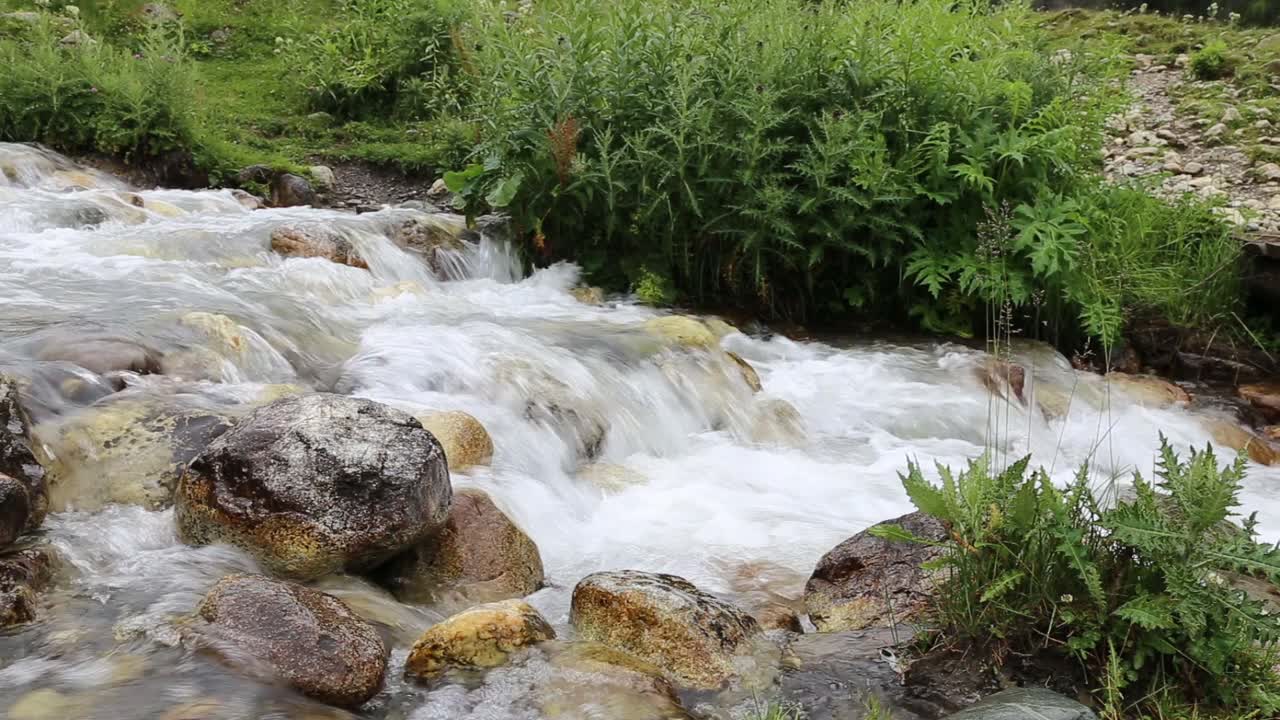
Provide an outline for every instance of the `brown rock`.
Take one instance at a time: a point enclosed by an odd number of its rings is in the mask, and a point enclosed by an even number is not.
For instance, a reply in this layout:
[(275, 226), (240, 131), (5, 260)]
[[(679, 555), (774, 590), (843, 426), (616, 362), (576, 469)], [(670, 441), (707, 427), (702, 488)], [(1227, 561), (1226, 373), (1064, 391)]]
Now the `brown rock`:
[(1280, 422), (1280, 380), (1271, 382), (1245, 385), (1238, 387), (1238, 394), (1261, 412), (1266, 419), (1271, 422)]
[(494, 446), (491, 438), (484, 426), (472, 415), (459, 411), (451, 411), (427, 414), (418, 418), (424, 428), (433, 434), (443, 447), (450, 471), (460, 471), (471, 467), (488, 465), (493, 458)]
[(20, 550), (0, 557), (0, 629), (29, 622), (36, 618), (37, 596), (52, 580), (56, 563), (56, 554), (50, 546)]
[(364, 269), (368, 268), (366, 261), (361, 258), (349, 240), (338, 231), (330, 227), (318, 225), (282, 226), (272, 230), (270, 241), (271, 250), (283, 256), (307, 258), (315, 257), (326, 259), (336, 263)]
[(469, 247), (468, 243), (462, 239), (467, 230), (465, 224), (454, 220), (447, 216), (417, 214), (394, 220), (383, 228), (388, 237), (398, 246), (412, 253), (420, 255), (435, 275), (444, 279), (452, 279), (455, 275), (449, 262), (450, 255), (460, 253)]
[(45, 361), (61, 361), (73, 363), (100, 375), (116, 372), (130, 372), (140, 374), (154, 374), (160, 372), (160, 355), (153, 350), (130, 340), (106, 337), (56, 339), (45, 344), (38, 350), (37, 359)]
[(389, 653), (374, 627), (353, 613), (343, 602), (330, 595), (295, 584), (260, 576), (238, 574), (222, 578), (208, 593), (195, 613), (199, 623), (191, 629), (197, 639), (230, 660), (243, 652), (268, 667), (271, 672), (312, 698), (341, 707), (358, 707), (381, 690)]
[(1280, 441), (1280, 425), (1273, 425), (1263, 428), (1262, 435), (1271, 441)]
[(565, 643), (551, 641), (545, 645), (552, 666), (556, 672), (548, 686), (540, 693), (539, 710), (547, 720), (580, 720), (602, 705), (601, 698), (607, 698), (608, 720), (689, 720), (691, 716), (681, 707), (674, 687), (663, 676), (660, 668), (597, 642), (574, 641)]
[(25, 486), (17, 480), (6, 475), (0, 474), (0, 550), (10, 545), (26, 530), (31, 513), (31, 504), (28, 492)]
[(761, 632), (758, 623), (747, 613), (702, 591), (678, 576), (630, 571), (593, 573), (580, 581), (574, 590), (571, 607), (571, 622), (580, 639), (597, 641), (660, 667), (681, 683), (696, 688), (713, 689), (721, 686), (735, 674), (735, 658), (751, 649), (751, 640)]
[[(805, 587), (805, 604), (811, 620), (820, 632), (854, 630), (900, 623), (925, 609), (937, 579), (921, 565), (940, 556), (943, 551), (933, 546), (881, 539), (864, 530), (834, 548), (821, 559)], [(918, 536), (933, 540), (946, 539), (945, 530), (937, 520), (917, 511), (885, 523), (898, 525)]]
[(1002, 399), (1013, 399), (1022, 404), (1026, 403), (1024, 392), (1025, 387), (1026, 371), (1021, 365), (992, 357), (988, 357), (980, 369), (980, 377), (985, 387), (996, 396)]
[(378, 573), (399, 599), (408, 602), (442, 604), (449, 607), (464, 607), (476, 604), (523, 597), (537, 590), (545, 580), (543, 566), (536, 543), (499, 510), (484, 491), (473, 489), (461, 489), (454, 494), (452, 506), (443, 528), (394, 559)]
[(530, 605), (520, 600), (508, 600), (474, 607), (429, 628), (413, 646), (407, 659), (405, 671), (406, 678), (419, 681), (433, 681), (450, 668), (482, 668), (495, 667), (505, 663), (509, 654), (524, 647), (555, 638), (555, 631)]
[(598, 306), (603, 304), (605, 299), (605, 294), (602, 288), (591, 286), (578, 286), (570, 290), (570, 295), (581, 303), (588, 305)]
[(41, 525), (48, 511), (49, 502), (46, 472), (34, 454), (31, 442), (31, 422), (20, 402), (17, 382), (0, 374), (0, 476), (6, 476), (18, 482), (26, 491), (28, 509), (23, 530), (34, 530)]
[(1253, 433), (1230, 420), (1217, 418), (1210, 418), (1206, 422), (1214, 443), (1245, 453), (1252, 460), (1262, 465), (1270, 466), (1280, 463), (1280, 451), (1268, 440)]
[(277, 207), (306, 206), (312, 206), (316, 204), (316, 195), (310, 183), (305, 179), (299, 176), (287, 173), (283, 173), (274, 177), (271, 182), (271, 200), (273, 205)]
[(1191, 402), (1189, 394), (1179, 386), (1154, 376), (1144, 375), (1129, 375), (1112, 371), (1105, 376), (1106, 381), (1115, 389), (1122, 393), (1136, 403), (1145, 407), (1159, 408)]
[(731, 352), (726, 352), (727, 356), (738, 368), (744, 381), (752, 391), (758, 393), (762, 391), (763, 387), (757, 371), (744, 359), (735, 353)]
[(175, 495), (175, 520), (181, 537), (191, 544), (232, 543), (248, 551), (274, 572), (302, 579), (314, 579), (340, 570), (371, 570), (440, 529), (448, 515), (452, 493), (444, 453), (438, 441), (409, 415), (369, 400), (319, 393), (280, 399), (260, 408), (215, 440), (183, 471)]

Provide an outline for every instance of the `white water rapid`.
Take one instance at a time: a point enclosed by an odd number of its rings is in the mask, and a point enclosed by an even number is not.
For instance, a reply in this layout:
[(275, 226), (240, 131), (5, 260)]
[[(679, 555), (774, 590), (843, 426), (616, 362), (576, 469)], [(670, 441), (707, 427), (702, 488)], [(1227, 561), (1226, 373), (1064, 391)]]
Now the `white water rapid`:
[[(549, 585), (529, 599), (566, 638), (570, 590), (583, 575), (606, 568), (671, 572), (733, 600), (764, 590), (795, 600), (819, 557), (852, 533), (912, 510), (896, 477), (910, 458), (959, 466), (994, 441), (1004, 459), (1030, 452), (1063, 483), (1088, 459), (1099, 480), (1152, 470), (1161, 431), (1181, 450), (1210, 442), (1212, 410), (1144, 407), (1040, 345), (1023, 345), (1016, 358), (1029, 367), (1030, 408), (997, 399), (981, 382), (982, 352), (951, 343), (863, 340), (796, 342), (777, 335), (724, 334), (719, 343), (756, 367), (764, 390), (754, 395), (724, 352), (669, 348), (644, 327), (661, 312), (619, 298), (588, 306), (573, 297), (578, 269), (564, 264), (527, 274), (497, 238), (487, 237), (452, 263), (445, 280), (378, 231), (379, 224), (417, 210), (393, 209), (362, 215), (315, 209), (248, 209), (230, 191), (137, 190), (33, 147), (0, 144), (0, 372), (19, 378), (40, 440), (60, 456), (69, 485), (54, 489), (55, 508), (37, 539), (55, 545), (63, 562), (54, 586), (42, 596), (39, 621), (0, 636), (0, 709), (18, 702), (61, 709), (49, 718), (349, 717), (228, 671), (210, 659), (172, 646), (172, 621), (190, 612), (211, 584), (227, 573), (257, 569), (248, 555), (228, 547), (187, 548), (176, 538), (171, 510), (118, 501), (142, 493), (130, 475), (146, 471), (142, 450), (103, 457), (64, 434), (128, 419), (102, 411), (126, 400), (188, 410), (213, 409), (233, 415), (274, 394), (312, 388), (367, 397), (416, 414), (457, 409), (478, 417), (495, 441), (492, 464), (452, 475), (455, 487), (482, 487), (540, 546)], [(549, 665), (536, 654), (473, 683), (417, 689), (398, 679), (405, 654), (415, 635), (441, 617), (433, 609), (402, 604), (361, 579), (334, 577), (320, 584), (389, 631), (395, 642), (386, 689), (363, 711), (363, 717), (457, 720), (531, 720), (544, 716), (532, 698)], [(316, 258), (281, 258), (269, 249), (272, 229), (301, 221), (342, 228), (370, 268), (351, 267)], [(48, 348), (86, 346), (101, 338), (124, 339), (155, 351), (164, 372), (124, 376), (124, 389)], [(1280, 539), (1280, 469), (1250, 465), (1244, 509), (1259, 512), (1264, 538)], [(563, 718), (611, 718), (588, 693)], [(1049, 390), (1072, 399), (1066, 417), (1040, 411), (1038, 402)], [(598, 455), (588, 464), (580, 446), (592, 427), (606, 430)], [(529, 404), (548, 400), (573, 411), (554, 417), (530, 415)]]

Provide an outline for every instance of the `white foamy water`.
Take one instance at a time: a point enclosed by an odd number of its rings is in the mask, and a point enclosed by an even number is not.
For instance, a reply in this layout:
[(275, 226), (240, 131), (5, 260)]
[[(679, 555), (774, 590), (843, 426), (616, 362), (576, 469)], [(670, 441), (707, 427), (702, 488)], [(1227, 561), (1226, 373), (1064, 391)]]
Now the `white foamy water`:
[[(1029, 392), (1073, 395), (1065, 419), (996, 399), (981, 381), (982, 352), (948, 343), (808, 342), (730, 333), (720, 343), (755, 366), (765, 390), (754, 396), (723, 351), (672, 349), (643, 327), (661, 313), (620, 299), (590, 307), (572, 297), (578, 270), (565, 264), (525, 275), (511, 252), (490, 238), (451, 262), (448, 281), (435, 276), (421, 258), (396, 247), (379, 228), (418, 211), (390, 209), (362, 216), (314, 209), (249, 210), (231, 192), (140, 191), (28, 147), (0, 144), (0, 370), (23, 379), (41, 438), (56, 437), (65, 424), (93, 414), (115, 386), (67, 359), (48, 359), (48, 347), (119, 337), (150, 347), (173, 371), (129, 378), (125, 395), (183, 408), (219, 408), (236, 413), (282, 384), (364, 396), (415, 413), (462, 409), (480, 419), (495, 441), (492, 465), (453, 475), (454, 486), (483, 488), (541, 547), (549, 586), (530, 599), (565, 636), (571, 587), (590, 571), (625, 568), (674, 573), (732, 599), (763, 574), (776, 591), (795, 598), (820, 555), (864, 527), (911, 511), (897, 478), (909, 459), (960, 465), (994, 443), (1002, 461), (1030, 452), (1063, 483), (1087, 460), (1100, 484), (1138, 470), (1150, 477), (1161, 431), (1181, 450), (1211, 441), (1205, 411), (1143, 408), (1041, 346), (1025, 346), (1017, 358), (1032, 369)], [(56, 690), (78, 717), (156, 717), (184, 703), (216, 702), (218, 717), (259, 717), (303, 701), (173, 647), (172, 619), (190, 612), (210, 585), (226, 573), (256, 570), (253, 560), (233, 548), (186, 548), (174, 534), (171, 511), (89, 501), (87, 494), (47, 520), (45, 533), (67, 565), (37, 624), (0, 639), (0, 698), (18, 698), (36, 689)], [(321, 584), (385, 627), (396, 645), (387, 689), (367, 711), (373, 717), (537, 719), (539, 687), (566, 680), (540, 655), (489, 674), (482, 684), (417, 690), (398, 680), (405, 651), (415, 635), (441, 617), (433, 609), (404, 605), (365, 581), (337, 577)], [(342, 230), (369, 265), (368, 271), (316, 259), (283, 259), (268, 248), (272, 229), (290, 223), (322, 223)], [(1280, 470), (1251, 466), (1244, 508), (1258, 511), (1266, 538), (1280, 538)], [(585, 700), (578, 717), (609, 717), (605, 711)], [(104, 484), (130, 466), (102, 465)], [(68, 458), (95, 470), (93, 458)]]

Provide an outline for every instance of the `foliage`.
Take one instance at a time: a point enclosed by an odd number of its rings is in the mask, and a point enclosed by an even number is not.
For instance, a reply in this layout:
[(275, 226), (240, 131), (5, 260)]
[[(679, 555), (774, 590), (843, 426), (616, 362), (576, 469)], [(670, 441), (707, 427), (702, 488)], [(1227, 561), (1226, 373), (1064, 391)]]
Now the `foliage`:
[(0, 139), (44, 142), (70, 151), (97, 151), (131, 157), (156, 157), (172, 150), (191, 150), (200, 146), (195, 106), (193, 73), (184, 53), (182, 36), (157, 29), (146, 34), (135, 53), (87, 38), (77, 43), (63, 40), (72, 32), (82, 32), (75, 22), (45, 14), (25, 31), (0, 37), (0, 61), (7, 70), (0, 76)]
[[(1111, 67), (1087, 52), (1052, 56), (1024, 5), (949, 0), (733, 3), (630, 0), (588, 5), (549, 0), (518, 19), (474, 18), (463, 46), (474, 67), (475, 114), (483, 135), (464, 198), (474, 212), (498, 196), (531, 238), (536, 258), (578, 260), (598, 284), (634, 288), (642, 268), (665, 278), (685, 301), (735, 301), (772, 314), (837, 316), (859, 312), (951, 331), (970, 328), (996, 296), (1028, 310), (1046, 296), (1059, 305), (1054, 316), (1094, 333), (1117, 333), (1127, 301), (1101, 295), (1113, 280), (1087, 275), (1099, 248), (1182, 216), (1152, 203), (1122, 229), (1103, 215), (1128, 197), (1109, 198), (1095, 173), (1105, 117), (1119, 105), (1107, 85)], [(1007, 254), (999, 255), (978, 233), (992, 209), (1007, 208), (1014, 233)], [(1234, 304), (1219, 297), (1188, 313)], [(1165, 239), (1143, 235), (1142, 245), (1157, 246)]]
[(1199, 80), (1216, 80), (1230, 74), (1234, 69), (1235, 61), (1229, 53), (1226, 43), (1221, 40), (1213, 40), (1190, 56), (1189, 66), (1191, 73)]
[(404, 118), (428, 118), (444, 111), (457, 111), (461, 102), (462, 84), (459, 75), (459, 59), (452, 46), (462, 14), (462, 3), (451, 0), (339, 0), (339, 24), (308, 35), (295, 46), (289, 45), (286, 50), (294, 59), (312, 109), (331, 113), (339, 118), (356, 119), (393, 115)]
[[(1280, 711), (1280, 682), (1273, 669), (1280, 632), (1280, 620), (1234, 581), (1244, 575), (1280, 582), (1280, 549), (1257, 544), (1252, 517), (1240, 528), (1228, 522), (1238, 504), (1244, 459), (1221, 469), (1210, 447), (1181, 461), (1163, 438), (1155, 485), (1135, 475), (1133, 496), (1108, 504), (1109, 497), (1092, 489), (1086, 467), (1066, 489), (1057, 489), (1043, 471), (1028, 472), (1028, 458), (997, 472), (982, 458), (958, 474), (940, 466), (941, 486), (932, 485), (913, 462), (901, 480), (917, 508), (941, 520), (951, 536), (943, 562), (951, 573), (934, 597), (940, 624), (957, 638), (987, 644), (998, 657), (1007, 652), (1065, 654), (1080, 661), (1114, 716), (1128, 715), (1159, 698), (1230, 710), (1235, 717)], [(899, 527), (880, 531), (898, 539), (905, 534)]]

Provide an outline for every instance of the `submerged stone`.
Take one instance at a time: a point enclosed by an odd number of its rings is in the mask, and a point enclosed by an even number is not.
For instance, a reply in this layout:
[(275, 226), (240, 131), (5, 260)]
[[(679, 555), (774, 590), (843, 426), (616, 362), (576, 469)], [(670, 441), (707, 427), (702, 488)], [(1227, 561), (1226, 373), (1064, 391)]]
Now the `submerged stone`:
[(510, 654), (522, 648), (555, 638), (555, 631), (531, 606), (521, 600), (508, 600), (474, 607), (451, 617), (425, 631), (410, 651), (405, 668), (406, 678), (419, 681), (432, 681), (451, 668), (489, 668), (504, 664)]

